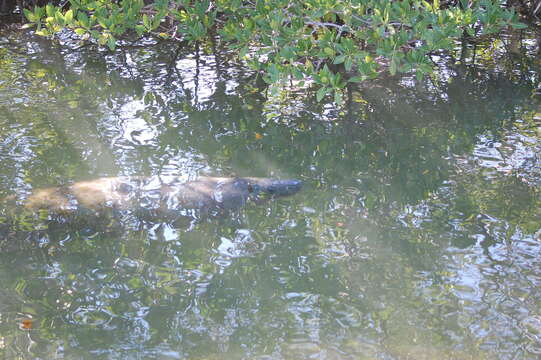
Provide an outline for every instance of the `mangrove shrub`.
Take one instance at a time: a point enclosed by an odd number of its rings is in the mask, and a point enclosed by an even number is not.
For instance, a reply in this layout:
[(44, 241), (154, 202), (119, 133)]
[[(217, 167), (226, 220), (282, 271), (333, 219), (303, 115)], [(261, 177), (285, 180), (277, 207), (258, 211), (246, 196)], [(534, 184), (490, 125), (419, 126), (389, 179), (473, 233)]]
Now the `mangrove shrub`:
[(517, 13), (502, 0), (459, 0), (453, 1), (395, 0), (255, 0), (251, 1), (231, 0), (156, 0), (151, 2), (140, 0), (70, 0), (62, 6), (56, 6), (51, 3), (24, 10), (24, 14), (39, 35), (53, 37), (63, 30), (73, 31), (82, 41), (93, 41), (112, 50), (119, 45), (119, 40), (150, 35), (160, 38), (192, 43), (219, 40), (235, 51), (241, 61), (262, 75), (264, 80), (275, 87), (287, 84), (302, 86), (308, 82), (317, 85), (317, 100), (331, 94), (340, 103), (342, 91), (348, 82), (360, 82), (377, 77), (384, 70), (393, 75), (397, 73), (415, 73), (419, 78), (433, 71), (432, 55), (452, 50), (463, 37), (474, 38), (498, 32), (509, 26), (519, 28), (525, 26), (519, 22)]

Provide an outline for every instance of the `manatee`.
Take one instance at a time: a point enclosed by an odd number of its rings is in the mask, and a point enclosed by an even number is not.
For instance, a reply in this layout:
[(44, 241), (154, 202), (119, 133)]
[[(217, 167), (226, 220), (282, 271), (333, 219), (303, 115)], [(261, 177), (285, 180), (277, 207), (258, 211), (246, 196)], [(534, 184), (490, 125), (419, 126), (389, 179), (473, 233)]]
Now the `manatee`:
[(95, 215), (101, 215), (115, 213), (131, 213), (141, 217), (167, 221), (173, 220), (195, 210), (200, 214), (219, 213), (240, 208), (249, 200), (259, 201), (266, 198), (289, 196), (298, 192), (302, 186), (302, 181), (291, 179), (282, 180), (267, 178), (243, 177), (203, 177), (191, 182), (183, 182), (179, 177), (108, 177), (78, 182), (65, 186), (37, 189), (20, 203), (26, 212), (33, 213), (46, 212), (48, 217), (61, 217)]

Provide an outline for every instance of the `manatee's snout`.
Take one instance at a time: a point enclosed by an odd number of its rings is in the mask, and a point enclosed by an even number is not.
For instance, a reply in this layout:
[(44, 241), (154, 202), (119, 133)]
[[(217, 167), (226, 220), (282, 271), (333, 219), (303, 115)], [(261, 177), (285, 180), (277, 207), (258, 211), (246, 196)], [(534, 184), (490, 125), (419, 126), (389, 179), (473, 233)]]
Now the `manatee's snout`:
[(287, 196), (292, 195), (298, 192), (302, 187), (302, 181), (293, 179), (288, 180), (276, 180), (266, 188), (266, 192), (272, 195), (279, 196)]
[(289, 196), (294, 194), (298, 192), (302, 187), (303, 183), (301, 180), (293, 179), (288, 179), (282, 180), (261, 178), (261, 179), (252, 178), (250, 182), (254, 188), (255, 192), (260, 193), (266, 193), (273, 196)]

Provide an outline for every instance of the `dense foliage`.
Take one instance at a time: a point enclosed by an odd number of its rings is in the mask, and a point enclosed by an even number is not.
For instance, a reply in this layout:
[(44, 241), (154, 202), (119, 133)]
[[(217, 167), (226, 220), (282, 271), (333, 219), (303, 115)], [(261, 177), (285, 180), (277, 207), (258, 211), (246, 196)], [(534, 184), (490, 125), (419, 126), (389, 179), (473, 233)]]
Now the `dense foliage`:
[(281, 0), (234, 1), (226, 0), (157, 0), (147, 5), (143, 0), (100, 1), (90, 0), (69, 0), (68, 6), (55, 6), (51, 4), (24, 11), (26, 17), (36, 28), (37, 35), (53, 36), (64, 29), (71, 29), (83, 40), (93, 40), (114, 50), (120, 39), (151, 34), (161, 38), (200, 43), (214, 38), (217, 33), (220, 39), (237, 52), (239, 58), (253, 69), (263, 74), (267, 83), (280, 86), (294, 83), (302, 87), (307, 79), (319, 86), (317, 99), (333, 93), (337, 102), (341, 101), (342, 89), (350, 82), (360, 82), (375, 77), (386, 69), (392, 74), (414, 72), (420, 77), (431, 72), (434, 66), (431, 55), (441, 51), (452, 50), (456, 45), (456, 41), (464, 37), (476, 37), (497, 32), (508, 26), (522, 27), (513, 8), (506, 8), (503, 0), (463, 0), (451, 2), (414, 0), (400, 1), (378, 0), (313, 0), (303, 1)]

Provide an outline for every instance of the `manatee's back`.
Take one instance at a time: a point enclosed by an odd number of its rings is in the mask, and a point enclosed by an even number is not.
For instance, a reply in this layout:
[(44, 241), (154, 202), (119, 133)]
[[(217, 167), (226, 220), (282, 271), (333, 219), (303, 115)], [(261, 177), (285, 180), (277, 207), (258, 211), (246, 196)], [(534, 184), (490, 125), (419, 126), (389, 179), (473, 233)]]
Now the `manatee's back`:
[(137, 185), (134, 181), (126, 178), (112, 177), (107, 177), (94, 180), (78, 182), (68, 186), (45, 188), (35, 190), (24, 202), (24, 207), (29, 210), (36, 211), (43, 209), (58, 214), (72, 213), (83, 208), (88, 210), (99, 211), (106, 207), (126, 208), (134, 198), (133, 190)]
[(171, 184), (164, 187), (162, 194), (165, 207), (170, 211), (182, 209), (199, 209), (205, 211), (216, 209), (228, 209), (240, 207), (244, 204), (248, 195), (248, 187), (246, 182), (241, 179), (231, 178), (209, 177), (203, 177), (194, 181), (180, 184)]

